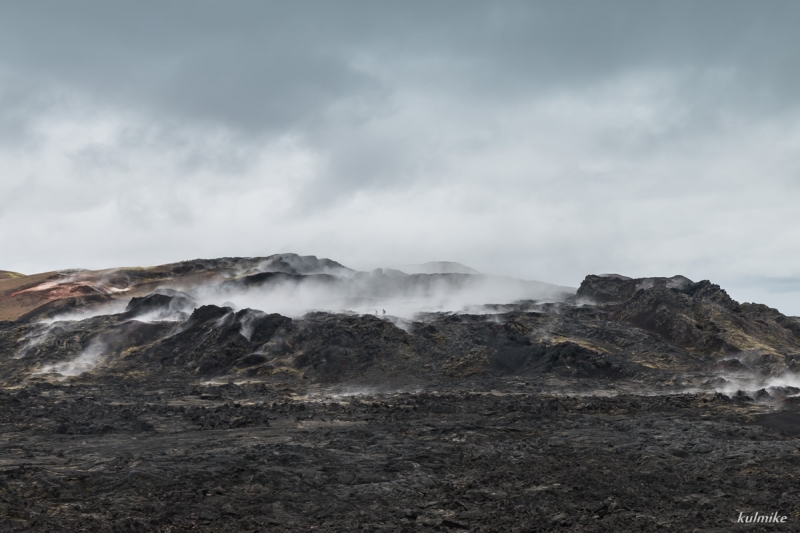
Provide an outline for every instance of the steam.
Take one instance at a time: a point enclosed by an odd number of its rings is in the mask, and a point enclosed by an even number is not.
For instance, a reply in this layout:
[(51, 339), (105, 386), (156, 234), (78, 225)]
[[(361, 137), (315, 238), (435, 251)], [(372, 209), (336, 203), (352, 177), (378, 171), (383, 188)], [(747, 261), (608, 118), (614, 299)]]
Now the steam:
[[(167, 299), (130, 302), (122, 294), (135, 289), (140, 276), (125, 269), (116, 269), (98, 272), (84, 271), (62, 272), (61, 277), (25, 290), (52, 293), (55, 298), (63, 297), (62, 292), (87, 289), (110, 296), (113, 302), (87, 310), (52, 316), (39, 322), (46, 324), (67, 321), (78, 321), (97, 316), (127, 312), (131, 317), (143, 322), (184, 321), (196, 307), (209, 304), (236, 309), (247, 308), (297, 318), (314, 311), (378, 315), (387, 318), (403, 328), (419, 314), (440, 312), (490, 314), (497, 311), (491, 306), (505, 305), (525, 300), (535, 300), (541, 303), (561, 301), (575, 293), (575, 289), (538, 282), (482, 274), (459, 263), (437, 262), (408, 266), (415, 275), (393, 269), (377, 269), (370, 272), (358, 272), (329, 259), (285, 253), (262, 258), (228, 258), (192, 261), (191, 269), (215, 274), (200, 283), (183, 279), (181, 274), (158, 283), (155, 293), (172, 299), (167, 306)], [(160, 272), (171, 272), (173, 265), (165, 265)], [(249, 335), (245, 324), (242, 335)]]
[(127, 304), (124, 300), (120, 300), (82, 311), (71, 312), (54, 315), (50, 317), (39, 320), (38, 324), (50, 325), (63, 322), (77, 322), (99, 316), (103, 316), (107, 315), (120, 313), (124, 311)]
[(197, 307), (198, 303), (192, 296), (184, 292), (166, 288), (160, 288), (151, 294), (165, 295), (171, 298), (168, 305), (164, 307), (156, 307), (143, 312), (133, 312), (137, 321), (149, 323), (163, 321), (176, 322), (186, 320), (192, 311)]
[(515, 303), (522, 300), (559, 301), (569, 294), (566, 289), (545, 284), (500, 277), (467, 275), (410, 275), (388, 269), (356, 274), (350, 278), (320, 279), (310, 278), (292, 279), (250, 287), (201, 287), (193, 295), (204, 304), (256, 309), (269, 313), (277, 313), (291, 317), (300, 317), (311, 311), (346, 312), (384, 316), (399, 321), (412, 320), (421, 313), (444, 312), (486, 314), (493, 313), (489, 306)]
[(725, 368), (718, 372), (716, 377), (707, 382), (715, 391), (731, 396), (742, 393), (753, 394), (758, 400), (770, 402), (779, 399), (800, 395), (800, 375), (791, 370), (781, 359), (769, 354), (764, 354), (757, 350), (742, 352), (734, 356), (722, 360), (717, 364)]
[[(794, 396), (800, 394), (800, 375), (787, 371), (779, 375), (762, 377), (752, 373), (733, 375), (727, 374), (723, 375), (724, 383), (714, 386), (715, 391), (728, 395), (732, 395), (740, 391), (757, 391), (763, 389), (768, 391), (772, 390), (780, 393), (781, 396)], [(797, 389), (793, 393), (792, 389)]]
[(105, 350), (105, 345), (99, 341), (94, 341), (77, 357), (68, 361), (45, 366), (33, 374), (42, 374), (55, 373), (60, 374), (64, 377), (70, 377), (77, 376), (92, 369), (97, 366), (100, 362)]
[(20, 342), (24, 343), (17, 351), (14, 356), (14, 359), (20, 359), (25, 357), (29, 353), (45, 342), (56, 327), (53, 323), (40, 323), (34, 325), (31, 329), (20, 341)]
[(242, 318), (240, 328), (240, 334), (244, 337), (249, 341), (251, 340), (255, 325), (255, 320), (260, 317), (264, 315), (264, 313), (259, 311), (255, 311), (247, 314)]

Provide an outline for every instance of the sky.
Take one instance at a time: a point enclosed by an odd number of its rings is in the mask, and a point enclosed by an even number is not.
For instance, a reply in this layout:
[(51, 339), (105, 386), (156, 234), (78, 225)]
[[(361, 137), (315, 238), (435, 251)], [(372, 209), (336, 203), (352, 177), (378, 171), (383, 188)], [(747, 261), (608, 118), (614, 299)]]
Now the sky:
[(521, 2), (229, 1), (45, 2), (0, 3), (0, 268), (28, 273), (59, 269), (149, 265), (203, 257), (262, 256), (286, 251), (331, 258), (353, 268), (365, 269), (438, 260), (457, 261), (484, 272), (577, 286), (587, 274), (615, 272), (634, 277), (683, 275), (718, 283), (737, 300), (760, 302), (800, 316), (800, 3), (794, 1), (529, 1)]

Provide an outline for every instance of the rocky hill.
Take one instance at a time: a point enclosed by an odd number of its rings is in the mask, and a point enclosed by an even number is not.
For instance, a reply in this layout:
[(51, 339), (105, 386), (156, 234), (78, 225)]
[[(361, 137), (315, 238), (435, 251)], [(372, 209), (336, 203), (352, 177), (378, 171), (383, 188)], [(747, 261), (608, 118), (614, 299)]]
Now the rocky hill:
[[(736, 303), (718, 286), (706, 281), (694, 282), (684, 277), (631, 279), (618, 275), (587, 276), (574, 296), (562, 291), (560, 300), (529, 300), (483, 306), (470, 312), (420, 312), (404, 318), (379, 312), (319, 311), (290, 316), (259, 309), (204, 302), (212, 291), (214, 301), (245, 295), (269, 305), (276, 294), (287, 300), (341, 295), (339, 304), (379, 303), (401, 295), (410, 301), (433, 293), (444, 298), (476, 282), (470, 274), (407, 274), (395, 271), (356, 272), (330, 260), (283, 254), (266, 258), (199, 260), (145, 269), (120, 269), (96, 272), (82, 271), (18, 278), (1, 294), (0, 307), (10, 319), (0, 323), (0, 378), (7, 383), (57, 379), (112, 379), (132, 375), (151, 378), (292, 380), (355, 385), (430, 383), (442, 380), (541, 375), (575, 378), (605, 378), (639, 383), (714, 386), (738, 374), (760, 380), (800, 371), (800, 320), (762, 305)], [(554, 295), (549, 285), (543, 296)]]

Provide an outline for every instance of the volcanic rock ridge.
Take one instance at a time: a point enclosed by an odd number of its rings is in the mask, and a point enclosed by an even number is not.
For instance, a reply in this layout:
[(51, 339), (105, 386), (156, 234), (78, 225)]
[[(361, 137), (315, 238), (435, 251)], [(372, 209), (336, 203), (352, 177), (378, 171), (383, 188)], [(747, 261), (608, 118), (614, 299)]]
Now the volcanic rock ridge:
[[(577, 387), (646, 383), (648, 387), (694, 387), (724, 390), (746, 385), (783, 399), (794, 391), (794, 374), (800, 371), (800, 320), (763, 305), (734, 302), (722, 288), (707, 281), (694, 282), (684, 277), (632, 279), (617, 275), (587, 276), (576, 291), (548, 284), (462, 273), (466, 267), (456, 264), (458, 273), (437, 272), (449, 263), (435, 263), (436, 274), (409, 274), (391, 269), (357, 272), (329, 259), (283, 254), (262, 258), (228, 258), (189, 261), (156, 267), (64, 272), (8, 278), (0, 282), (0, 351), (3, 355), (0, 378), (6, 384), (55, 379), (111, 380), (131, 376), (217, 380), (303, 381), (311, 383), (362, 385), (432, 383), (441, 381), (512, 376), (567, 377)], [(467, 305), (461, 310), (431, 310), (425, 305), (457, 294)], [(469, 298), (494, 297), (485, 290), (499, 288), (522, 298), (499, 298), (500, 303), (480, 303)], [(275, 311), (285, 301), (302, 301), (306, 307), (291, 317)], [(387, 304), (411, 312), (399, 316), (374, 308)], [(237, 299), (264, 307), (240, 307), (231, 301)]]

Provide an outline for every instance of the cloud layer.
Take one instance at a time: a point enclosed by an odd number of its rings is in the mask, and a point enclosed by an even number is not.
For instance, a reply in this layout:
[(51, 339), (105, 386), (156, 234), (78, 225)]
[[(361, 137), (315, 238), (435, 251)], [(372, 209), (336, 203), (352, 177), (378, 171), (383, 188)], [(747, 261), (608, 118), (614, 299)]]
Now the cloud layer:
[(800, 216), (796, 207), (800, 198), (800, 43), (794, 25), (800, 10), (796, 2), (662, 2), (479, 3), (462, 1), (429, 3), (319, 2), (139, 2), (132, 4), (33, 2), (0, 7), (0, 268), (30, 272), (62, 268), (152, 264), (196, 257), (265, 255), (286, 251), (330, 257), (358, 269), (437, 260), (459, 261), (483, 271), (576, 286), (586, 273), (620, 272), (630, 276), (680, 275), (719, 282), (737, 299), (761, 301), (800, 316)]

